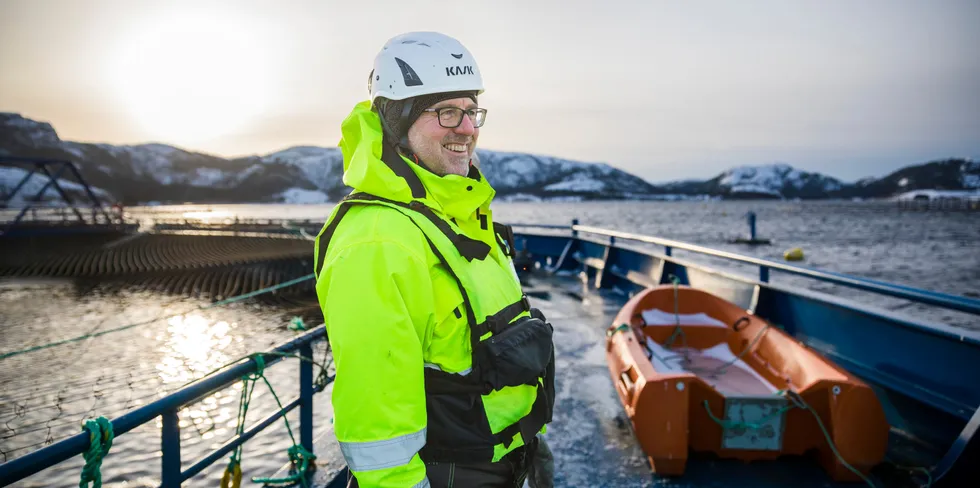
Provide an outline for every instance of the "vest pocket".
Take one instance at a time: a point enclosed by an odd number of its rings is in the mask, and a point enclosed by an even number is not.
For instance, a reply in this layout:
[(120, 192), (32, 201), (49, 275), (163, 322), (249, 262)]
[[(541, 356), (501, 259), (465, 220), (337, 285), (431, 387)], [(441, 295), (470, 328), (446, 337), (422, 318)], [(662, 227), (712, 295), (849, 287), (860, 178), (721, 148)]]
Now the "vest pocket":
[(492, 389), (497, 390), (510, 386), (528, 385), (537, 386), (539, 378), (544, 376), (553, 355), (553, 327), (541, 319), (524, 317), (508, 326), (501, 332), (480, 343), (485, 352), (484, 356), (489, 363), (485, 371), (486, 381)]
[(481, 394), (482, 387), (476, 386), (461, 377), (440, 371), (426, 369), (427, 442), (419, 454), (425, 462), (483, 462), (492, 458), (496, 439), (491, 432)]

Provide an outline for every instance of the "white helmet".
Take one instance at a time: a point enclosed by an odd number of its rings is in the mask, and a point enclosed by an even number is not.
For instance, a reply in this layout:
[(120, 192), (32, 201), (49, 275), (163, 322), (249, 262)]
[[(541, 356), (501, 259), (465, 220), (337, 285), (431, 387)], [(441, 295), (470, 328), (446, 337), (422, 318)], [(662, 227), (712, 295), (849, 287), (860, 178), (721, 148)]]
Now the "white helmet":
[(470, 91), (480, 95), (484, 90), (481, 74), (476, 62), (470, 52), (457, 39), (435, 32), (411, 32), (391, 38), (376, 57), (368, 85), (372, 104), (378, 96), (393, 100), (401, 100), (422, 95), (450, 92)]

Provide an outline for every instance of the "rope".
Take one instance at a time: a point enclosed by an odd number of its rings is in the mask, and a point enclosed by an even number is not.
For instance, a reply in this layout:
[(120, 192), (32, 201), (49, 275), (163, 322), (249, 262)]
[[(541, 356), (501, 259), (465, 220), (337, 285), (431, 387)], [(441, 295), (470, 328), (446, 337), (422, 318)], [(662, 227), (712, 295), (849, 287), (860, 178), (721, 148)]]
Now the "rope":
[[(256, 364), (256, 371), (242, 377), (243, 386), (240, 398), (236, 429), (236, 438), (244, 434), (247, 413), (256, 384), (261, 379), (268, 388), (280, 410), (284, 412), (284, 407), (274, 388), (264, 374), (266, 355), (287, 358), (292, 357), (309, 362), (320, 367), (321, 371), (314, 386), (320, 391), (334, 379), (326, 374), (327, 363), (319, 363), (312, 359), (297, 354), (275, 353), (254, 353), (210, 372), (207, 376), (214, 374), (228, 366), (246, 358), (254, 360)], [(282, 478), (265, 478), (253, 477), (252, 482), (267, 484), (294, 484), (298, 482), (304, 487), (308, 488), (307, 472), (312, 467), (316, 456), (297, 443), (287, 417), (283, 415), (282, 417), (292, 444), (287, 453), (290, 461), (296, 469), (292, 475)], [(241, 453), (244, 445), (239, 445), (233, 452), (222, 478), (221, 488), (240, 488), (241, 478)]]
[(608, 338), (620, 332), (626, 331), (630, 329), (629, 325), (624, 323), (617, 326), (616, 328), (608, 330), (607, 330), (606, 334)]
[(671, 335), (664, 344), (665, 348), (671, 348), (675, 339), (681, 337), (683, 346), (685, 350), (683, 355), (685, 363), (690, 363), (690, 359), (688, 355), (688, 350), (686, 334), (680, 326), (679, 311), (679, 289), (680, 279), (676, 276), (670, 273), (668, 279), (672, 282), (673, 286), (674, 309), (675, 315), (675, 327)]
[[(245, 420), (250, 403), (251, 397), (255, 388), (256, 380), (264, 375), (265, 363), (264, 358), (260, 355), (256, 355), (252, 358), (256, 363), (256, 372), (242, 377), (243, 384), (236, 421), (236, 429), (235, 436), (239, 437), (244, 434), (245, 424)], [(241, 483), (241, 456), (243, 445), (239, 444), (232, 453), (227, 467), (222, 477), (221, 488), (239, 488)]]
[(290, 325), (288, 327), (289, 330), (298, 331), (303, 331), (310, 330), (306, 326), (302, 318), (294, 315), (290, 321)]
[[(703, 405), (707, 413), (712, 420), (724, 429), (732, 429), (741, 428), (757, 430), (763, 427), (771, 420), (794, 408), (799, 408), (809, 411), (815, 419), (832, 451), (844, 466), (872, 488), (877, 488), (873, 482), (845, 460), (838, 450), (817, 412), (797, 393), (787, 390), (779, 390), (775, 395), (788, 397), (791, 404), (767, 416), (756, 422), (734, 422), (717, 418), (711, 410), (707, 400), (703, 400)], [(685, 364), (685, 369), (700, 376), (720, 374), (736, 363), (750, 350), (754, 347), (770, 326), (767, 322), (755, 336), (751, 342), (737, 356), (718, 367), (709, 369), (693, 368), (689, 366), (690, 361), (685, 333), (680, 325), (678, 288), (680, 281), (677, 276), (670, 274), (668, 278), (673, 283), (674, 297), (675, 327), (670, 337), (665, 341), (664, 346), (669, 349), (677, 337), (681, 338), (684, 349), (682, 360)], [(931, 488), (933, 480), (930, 473), (926, 468), (911, 466), (895, 466), (899, 468), (925, 473), (928, 482), (921, 488)], [(625, 323), (606, 334), (612, 335), (628, 327)], [(653, 352), (648, 350), (652, 356), (667, 365), (667, 359), (660, 357)]]
[(923, 467), (899, 464), (886, 456), (886, 461), (896, 468), (909, 471), (910, 474), (915, 472), (923, 474), (926, 478), (925, 484), (920, 484), (918, 488), (931, 488), (934, 481), (930, 470)]
[(96, 419), (88, 419), (83, 423), (82, 430), (90, 432), (90, 446), (83, 454), (85, 464), (82, 470), (79, 484), (79, 488), (88, 488), (89, 482), (93, 482), (93, 488), (101, 488), (102, 484), (101, 464), (103, 459), (108, 453), (114, 438), (112, 423), (105, 417), (100, 416)]
[[(665, 348), (670, 349), (677, 337), (681, 338), (683, 347), (680, 359), (685, 369), (693, 373), (703, 376), (715, 376), (723, 373), (730, 367), (735, 364), (744, 357), (746, 353), (754, 347), (771, 325), (767, 323), (763, 326), (748, 345), (736, 356), (732, 359), (714, 368), (698, 368), (690, 366), (692, 362), (690, 356), (690, 350), (687, 344), (686, 334), (680, 324), (679, 311), (679, 289), (680, 279), (673, 274), (669, 274), (668, 278), (673, 285), (673, 294), (675, 322), (675, 326), (671, 335), (664, 343)], [(667, 359), (661, 358), (652, 351), (647, 350), (652, 355), (665, 364), (668, 364)]]
[(0, 360), (57, 346), (80, 341), (153, 323), (159, 321), (184, 315), (191, 312), (213, 308), (233, 303), (291, 286), (314, 278), (314, 273), (305, 276), (248, 293), (236, 296), (207, 305), (193, 308), (181, 313), (152, 319), (94, 333), (86, 334), (72, 338), (10, 352), (0, 354)]
[[(813, 416), (824, 435), (829, 446), (837, 458), (844, 466), (872, 488), (877, 488), (875, 484), (866, 476), (847, 462), (838, 450), (818, 413), (797, 393), (787, 390), (781, 390), (775, 395), (785, 397), (790, 400), (791, 404), (765, 417), (757, 422), (735, 422), (719, 419), (711, 412), (707, 399), (703, 401), (703, 405), (710, 418), (720, 426), (725, 429), (743, 428), (757, 430), (761, 428), (770, 420), (794, 408), (798, 408), (809, 411)], [(927, 486), (931, 486), (931, 478)]]
[(800, 395), (794, 392), (787, 392), (786, 396), (791, 400), (796, 407), (807, 410), (813, 415), (825, 437), (828, 444), (835, 455), (846, 468), (856, 475), (867, 484), (870, 488), (877, 488), (873, 482), (867, 477), (848, 463), (839, 452), (834, 444), (830, 435), (817, 412), (808, 404), (806, 403)]
[(710, 418), (723, 428), (729, 430), (741, 428), (754, 430), (758, 430), (765, 426), (769, 421), (781, 415), (785, 412), (792, 409), (792, 405), (780, 409), (774, 413), (766, 416), (757, 422), (731, 421), (720, 419), (715, 417), (709, 406), (708, 400), (704, 400), (703, 405)]

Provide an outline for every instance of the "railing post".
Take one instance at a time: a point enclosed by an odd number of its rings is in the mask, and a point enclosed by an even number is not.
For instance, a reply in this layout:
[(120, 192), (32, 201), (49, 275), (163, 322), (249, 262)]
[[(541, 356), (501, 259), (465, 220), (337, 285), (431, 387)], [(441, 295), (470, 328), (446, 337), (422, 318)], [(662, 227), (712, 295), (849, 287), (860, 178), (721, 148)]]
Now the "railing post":
[(162, 415), (162, 435), (161, 439), (162, 453), (162, 457), (161, 488), (179, 488), (181, 483), (180, 436), (179, 421), (176, 407), (166, 410)]
[(759, 269), (759, 273), (760, 281), (766, 283), (770, 282), (769, 281), (769, 267), (767, 266), (760, 266)]
[(615, 236), (609, 236), (609, 242), (605, 249), (602, 268), (596, 272), (595, 281), (595, 288), (609, 288), (609, 280), (605, 276), (607, 271), (611, 265), (610, 261), (615, 257), (614, 244), (615, 246)]
[[(311, 361), (301, 360), (299, 367), (300, 399), (300, 444), (309, 451), (313, 453), (313, 397), (314, 393), (313, 376), (313, 365)], [(309, 342), (299, 348), (299, 356), (302, 358), (308, 358), (312, 361), (313, 355), (312, 345)]]
[(672, 247), (670, 246), (664, 246), (666, 256), (672, 256)]
[(579, 220), (577, 219), (572, 219), (571, 225), (572, 227), (571, 233), (572, 237), (577, 237), (578, 235), (578, 231), (573, 228), (578, 225), (579, 225)]

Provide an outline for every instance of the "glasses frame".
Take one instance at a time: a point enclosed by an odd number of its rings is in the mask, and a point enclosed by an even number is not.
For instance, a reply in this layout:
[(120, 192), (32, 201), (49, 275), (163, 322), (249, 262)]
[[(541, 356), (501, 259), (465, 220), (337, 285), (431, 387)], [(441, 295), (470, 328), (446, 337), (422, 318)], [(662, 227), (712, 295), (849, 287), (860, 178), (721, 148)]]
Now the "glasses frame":
[[(469, 117), (475, 128), (480, 128), (485, 124), (487, 112), (487, 109), (483, 108), (469, 109), (462, 109), (458, 107), (443, 107), (439, 108), (428, 108), (423, 110), (423, 112), (433, 112), (437, 114), (437, 119), (441, 127), (453, 129), (458, 127), (462, 124), (463, 116)], [(458, 110), (462, 112), (462, 116), (460, 116), (459, 121), (455, 126), (444, 125), (441, 116), (442, 112), (448, 110)], [(477, 114), (482, 113), (482, 119), (477, 126)]]

